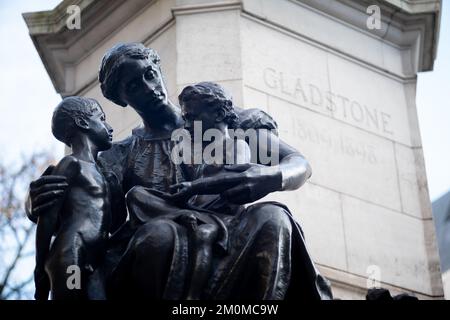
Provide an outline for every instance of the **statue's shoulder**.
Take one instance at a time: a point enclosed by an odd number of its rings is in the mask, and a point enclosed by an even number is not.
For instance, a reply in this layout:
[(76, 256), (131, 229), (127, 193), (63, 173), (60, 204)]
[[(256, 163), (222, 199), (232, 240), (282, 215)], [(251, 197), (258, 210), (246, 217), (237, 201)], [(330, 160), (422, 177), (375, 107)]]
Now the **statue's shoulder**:
[(55, 168), (53, 172), (53, 174), (61, 175), (65, 176), (70, 179), (77, 175), (80, 171), (81, 168), (79, 160), (75, 157), (71, 155), (65, 155), (59, 162)]
[(71, 155), (66, 155), (60, 160), (57, 166), (57, 167), (61, 167), (74, 166), (79, 165), (79, 161), (75, 156)]
[(244, 130), (251, 129), (262, 129), (273, 130), (278, 136), (278, 125), (276, 122), (269, 114), (262, 110), (257, 108), (244, 109), (240, 108), (236, 108), (236, 112), (239, 117), (239, 122), (238, 127)]

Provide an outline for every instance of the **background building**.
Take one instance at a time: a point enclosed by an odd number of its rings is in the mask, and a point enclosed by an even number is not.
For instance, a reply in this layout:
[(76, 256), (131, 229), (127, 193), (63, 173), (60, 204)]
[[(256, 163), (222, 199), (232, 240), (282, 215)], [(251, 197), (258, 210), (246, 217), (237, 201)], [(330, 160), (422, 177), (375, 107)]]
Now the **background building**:
[[(432, 70), (437, 48), (441, 1), (423, 0), (333, 0), (161, 0), (157, 1), (141, 0), (64, 0), (55, 10), (24, 14), (31, 36), (56, 89), (62, 96), (79, 95), (95, 98), (101, 102), (116, 133), (115, 140), (125, 138), (140, 121), (132, 110), (114, 105), (102, 96), (97, 78), (97, 73), (103, 53), (118, 42), (138, 41), (157, 50), (161, 56), (163, 72), (173, 101), (184, 86), (199, 81), (216, 81), (230, 90), (239, 106), (258, 107), (270, 113), (279, 123), (281, 137), (302, 152), (312, 164), (314, 174), (309, 182), (299, 191), (276, 194), (270, 197), (287, 204), (303, 226), (311, 253), (324, 275), (332, 281), (335, 295), (340, 298), (362, 298), (370, 285), (377, 283), (395, 292), (406, 291), (417, 294), (421, 298), (441, 298), (443, 294), (436, 243), (430, 204), (415, 102), (417, 72)], [(76, 4), (81, 10), (81, 29), (67, 29), (67, 8)], [(374, 4), (380, 8), (381, 20), (378, 28), (373, 11), (366, 12)]]
[(436, 229), (436, 233), (439, 250), (440, 261), (444, 290), (445, 295), (446, 299), (450, 299), (450, 191), (435, 200), (432, 204), (432, 208)]

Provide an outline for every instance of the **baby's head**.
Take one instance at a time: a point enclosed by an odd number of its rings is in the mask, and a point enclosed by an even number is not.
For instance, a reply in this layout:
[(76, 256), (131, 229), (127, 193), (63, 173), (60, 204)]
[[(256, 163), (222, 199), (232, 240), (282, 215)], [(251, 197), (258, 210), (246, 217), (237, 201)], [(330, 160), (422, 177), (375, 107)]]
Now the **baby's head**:
[(112, 139), (112, 128), (105, 121), (105, 115), (99, 103), (94, 99), (74, 96), (63, 99), (57, 106), (54, 111), (52, 119), (52, 134), (60, 141), (71, 147), (74, 137), (80, 134), (84, 134), (88, 136), (91, 141), (95, 144), (99, 151), (107, 150), (111, 147)]
[(197, 84), (185, 87), (182, 91), (178, 98), (186, 121), (186, 127), (191, 128), (193, 121), (202, 121), (202, 127), (203, 131), (213, 128), (222, 128), (224, 123), (229, 128), (236, 128), (239, 119), (234, 109), (232, 98), (220, 85), (210, 82), (202, 82)]

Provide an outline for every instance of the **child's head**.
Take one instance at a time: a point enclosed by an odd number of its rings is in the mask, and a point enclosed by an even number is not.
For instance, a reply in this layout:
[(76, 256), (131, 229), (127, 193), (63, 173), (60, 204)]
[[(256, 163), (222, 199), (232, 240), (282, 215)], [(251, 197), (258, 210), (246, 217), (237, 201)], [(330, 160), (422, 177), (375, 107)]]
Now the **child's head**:
[(52, 134), (60, 141), (71, 147), (74, 137), (79, 134), (83, 134), (87, 135), (100, 151), (105, 150), (111, 147), (112, 137), (112, 129), (105, 121), (105, 115), (100, 105), (95, 99), (74, 96), (65, 98), (58, 104), (54, 111), (52, 119)]
[(205, 130), (218, 127), (219, 124), (225, 124), (230, 128), (236, 128), (239, 119), (234, 109), (232, 98), (220, 85), (210, 82), (202, 82), (197, 84), (185, 87), (179, 96), (179, 102), (188, 127), (194, 121), (202, 121), (202, 128)]

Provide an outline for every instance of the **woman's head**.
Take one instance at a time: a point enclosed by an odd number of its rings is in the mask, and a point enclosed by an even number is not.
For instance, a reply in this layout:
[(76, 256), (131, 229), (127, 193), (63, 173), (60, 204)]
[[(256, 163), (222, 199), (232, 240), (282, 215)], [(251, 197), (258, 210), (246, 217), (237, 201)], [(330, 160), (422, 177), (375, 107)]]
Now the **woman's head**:
[(99, 73), (99, 79), (103, 95), (111, 101), (123, 107), (129, 105), (138, 111), (144, 112), (148, 109), (156, 108), (167, 101), (167, 93), (163, 81), (160, 68), (160, 59), (157, 53), (152, 49), (146, 47), (140, 43), (124, 43), (112, 47), (103, 57)]

